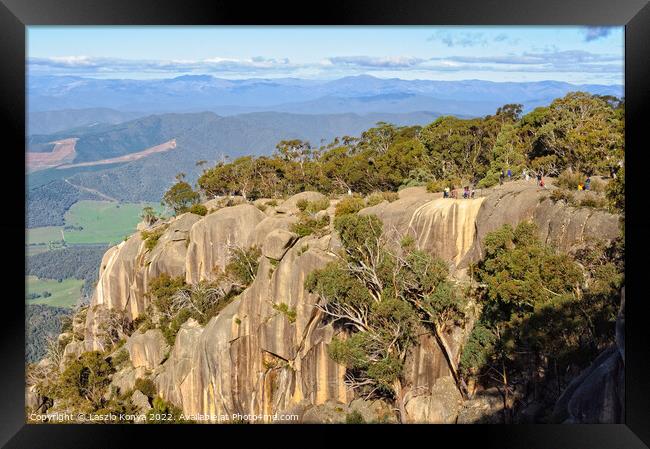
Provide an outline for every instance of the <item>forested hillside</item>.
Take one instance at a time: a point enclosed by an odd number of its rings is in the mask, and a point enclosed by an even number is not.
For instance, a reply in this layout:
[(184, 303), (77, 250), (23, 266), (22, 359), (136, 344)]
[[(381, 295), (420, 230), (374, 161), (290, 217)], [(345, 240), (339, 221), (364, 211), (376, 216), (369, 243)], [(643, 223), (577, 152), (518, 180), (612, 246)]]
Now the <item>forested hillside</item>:
[(87, 246), (73, 246), (49, 251), (29, 256), (26, 261), (26, 275), (34, 275), (40, 278), (45, 279), (64, 280), (70, 278), (84, 280), (84, 285), (82, 290), (82, 294), (87, 297), (91, 295), (97, 279), (100, 262), (107, 248), (105, 245), (89, 245)]

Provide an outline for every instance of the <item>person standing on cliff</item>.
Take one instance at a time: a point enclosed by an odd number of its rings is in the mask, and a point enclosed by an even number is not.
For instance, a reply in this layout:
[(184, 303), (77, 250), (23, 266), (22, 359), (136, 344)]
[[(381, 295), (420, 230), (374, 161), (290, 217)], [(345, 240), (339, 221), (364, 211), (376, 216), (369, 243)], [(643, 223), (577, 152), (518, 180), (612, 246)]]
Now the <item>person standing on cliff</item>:
[(542, 178), (541, 174), (537, 174), (537, 180), (538, 186), (542, 186)]
[(510, 167), (507, 171), (507, 176), (509, 181), (510, 181), (512, 177), (512, 173)]
[(504, 172), (502, 169), (499, 176), (499, 181), (500, 185), (503, 185), (504, 177)]
[(449, 198), (450, 194), (450, 190), (449, 186), (448, 186), (444, 188), (443, 193), (443, 198)]
[(584, 186), (584, 190), (590, 190), (590, 185), (591, 181), (589, 175), (585, 181)]

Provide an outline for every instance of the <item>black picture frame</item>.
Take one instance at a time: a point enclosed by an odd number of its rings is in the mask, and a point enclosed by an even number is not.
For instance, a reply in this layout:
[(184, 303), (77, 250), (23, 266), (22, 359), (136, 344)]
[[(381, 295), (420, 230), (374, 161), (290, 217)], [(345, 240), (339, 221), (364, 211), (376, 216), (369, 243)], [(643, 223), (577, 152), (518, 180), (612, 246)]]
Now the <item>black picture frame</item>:
[(5, 210), (0, 225), (0, 235), (5, 236), (4, 285), (14, 284), (4, 290), (0, 346), (0, 444), (10, 447), (113, 447), (138, 437), (166, 441), (173, 433), (184, 432), (186, 444), (237, 444), (231, 432), (272, 433), (284, 440), (282, 444), (312, 444), (315, 435), (332, 436), (331, 444), (341, 444), (334, 440), (343, 428), (291, 426), (290, 433), (305, 433), (308, 439), (293, 439), (285, 426), (224, 426), (126, 426), (42, 425), (24, 424), (24, 304), (16, 296), (20, 295), (18, 264), (13, 260), (24, 248), (24, 198), (10, 188), (24, 172), (24, 152), (25, 100), (25, 27), (31, 25), (438, 25), (625, 25), (626, 164), (627, 173), (626, 210), (626, 381), (625, 425), (521, 425), (499, 426), (478, 425), (462, 426), (429, 425), (407, 426), (347, 426), (346, 437), (362, 433), (381, 438), (389, 432), (397, 432), (414, 444), (421, 439), (429, 444), (444, 444), (441, 437), (463, 443), (471, 440), (482, 447), (516, 448), (641, 448), (650, 445), (650, 327), (646, 324), (644, 272), (647, 268), (649, 222), (644, 220), (644, 185), (648, 175), (643, 153), (648, 151), (644, 141), (650, 98), (650, 5), (644, 0), (613, 1), (609, 0), (484, 1), (470, 0), (439, 2), (419, 0), (388, 1), (376, 0), (372, 2), (333, 0), (322, 3), (220, 1), (104, 0), (0, 0), (0, 113), (2, 117), (4, 152)]

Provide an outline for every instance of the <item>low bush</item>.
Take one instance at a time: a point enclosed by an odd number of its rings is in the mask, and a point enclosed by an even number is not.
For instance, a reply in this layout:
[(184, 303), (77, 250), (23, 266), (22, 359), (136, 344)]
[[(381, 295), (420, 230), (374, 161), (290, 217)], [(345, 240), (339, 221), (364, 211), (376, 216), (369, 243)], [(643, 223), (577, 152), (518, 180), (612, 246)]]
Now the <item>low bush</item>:
[(347, 214), (352, 214), (356, 213), (365, 207), (364, 199), (354, 196), (346, 196), (339, 201), (336, 206), (335, 211), (335, 216), (341, 216)]
[(295, 309), (289, 307), (288, 304), (284, 303), (278, 303), (273, 305), (273, 309), (279, 312), (284, 315), (288, 320), (291, 323), (295, 323), (297, 317), (297, 313)]
[(577, 190), (579, 183), (584, 183), (586, 176), (576, 172), (564, 171), (556, 178), (555, 185), (558, 187), (571, 190)]
[(426, 186), (427, 191), (433, 193), (442, 192), (448, 184), (444, 181), (440, 180), (434, 180), (429, 182), (428, 182)]
[(322, 199), (313, 201), (304, 200), (304, 199), (297, 201), (296, 205), (300, 211), (309, 214), (315, 214), (315, 213), (328, 208), (330, 201), (326, 197)]
[(154, 383), (151, 379), (145, 378), (136, 378), (134, 389), (141, 392), (150, 399), (156, 398), (157, 391), (156, 387)]
[(329, 215), (325, 215), (325, 216), (319, 219), (304, 216), (297, 222), (291, 225), (290, 230), (295, 233), (300, 237), (302, 237), (313, 234), (320, 236), (323, 232), (325, 228), (329, 225), (330, 219)]
[(145, 248), (150, 251), (156, 246), (160, 238), (164, 233), (168, 227), (168, 225), (164, 225), (151, 230), (144, 230), (140, 232), (140, 235), (145, 244)]
[(563, 201), (569, 205), (576, 205), (574, 194), (568, 190), (562, 189), (554, 189), (550, 195), (550, 199), (555, 202)]
[(207, 207), (201, 204), (194, 204), (189, 208), (189, 212), (197, 215), (204, 216), (208, 213)]

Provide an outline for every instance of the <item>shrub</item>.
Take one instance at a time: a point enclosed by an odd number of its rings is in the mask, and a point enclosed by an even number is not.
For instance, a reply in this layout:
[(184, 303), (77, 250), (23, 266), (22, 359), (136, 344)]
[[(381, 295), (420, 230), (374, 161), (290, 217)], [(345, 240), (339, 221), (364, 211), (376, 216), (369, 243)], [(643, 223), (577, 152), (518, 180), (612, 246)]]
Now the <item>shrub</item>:
[(150, 399), (156, 398), (157, 391), (156, 387), (154, 383), (151, 379), (145, 378), (136, 378), (134, 389), (141, 392)]
[(204, 216), (206, 215), (208, 211), (207, 210), (206, 206), (205, 206), (201, 204), (194, 204), (189, 208), (189, 212), (197, 215)]
[(274, 199), (267, 201), (265, 204), (270, 207), (277, 207), (278, 203), (277, 200)]
[(433, 193), (441, 192), (447, 187), (447, 183), (441, 180), (434, 180), (429, 182), (428, 182), (426, 186), (427, 191)]
[(164, 315), (170, 314), (171, 310), (173, 296), (181, 289), (185, 287), (185, 281), (183, 276), (180, 276), (172, 278), (168, 274), (164, 273), (159, 276), (151, 280), (148, 286), (148, 291), (151, 296), (153, 296), (153, 303), (160, 312)]
[(606, 190), (607, 184), (604, 182), (598, 179), (592, 179), (591, 182), (590, 187), (590, 191), (597, 193), (604, 193)]
[(149, 231), (147, 230), (140, 231), (140, 235), (143, 240), (145, 244), (145, 248), (150, 251), (157, 245), (158, 241), (168, 227), (167, 223), (166, 225), (161, 226)]
[(122, 348), (117, 351), (113, 356), (111, 360), (111, 363), (114, 368), (118, 369), (124, 366), (130, 359), (129, 353), (126, 349)]
[(243, 286), (247, 286), (250, 285), (256, 276), (259, 264), (259, 259), (261, 256), (261, 249), (256, 246), (252, 246), (246, 249), (236, 247), (231, 253), (230, 259), (225, 269), (225, 273)]
[(352, 196), (347, 196), (340, 200), (335, 209), (335, 216), (340, 216), (348, 214), (352, 214), (356, 213), (365, 207), (363, 199), (358, 197)]
[(281, 313), (286, 316), (286, 317), (290, 323), (295, 323), (297, 315), (297, 314), (296, 310), (291, 308), (285, 303), (279, 303), (273, 305), (273, 309)]
[(113, 368), (105, 359), (102, 353), (97, 351), (83, 353), (77, 360), (72, 361), (64, 371), (59, 378), (56, 390), (55, 397), (83, 406), (88, 406), (95, 410), (101, 406), (105, 392), (110, 382), (110, 376), (113, 372)]
[(558, 187), (571, 190), (577, 190), (579, 183), (584, 183), (586, 177), (579, 173), (575, 172), (571, 172), (567, 170), (562, 172), (557, 178), (555, 185)]
[(366, 207), (371, 207), (377, 205), (381, 203), (385, 200), (384, 197), (381, 192), (375, 192), (366, 197), (365, 202)]
[(347, 414), (346, 415), (346, 424), (364, 424), (365, 420), (360, 412), (356, 410), (353, 410), (353, 411)]
[(298, 201), (296, 205), (300, 211), (309, 214), (315, 214), (315, 213), (328, 208), (330, 201), (326, 197), (322, 199), (313, 201), (309, 201), (304, 199)]
[(550, 199), (555, 202), (562, 201), (569, 205), (575, 205), (575, 198), (572, 192), (562, 189), (558, 188), (553, 190), (550, 195)]
[(290, 230), (295, 233), (300, 237), (302, 237), (313, 234), (319, 235), (323, 232), (324, 228), (328, 226), (331, 218), (327, 215), (319, 219), (316, 219), (308, 217), (303, 216), (300, 221), (296, 222), (291, 225)]
[(594, 195), (587, 195), (579, 201), (580, 206), (594, 208), (606, 208), (608, 204), (606, 198), (600, 196)]
[(264, 212), (268, 207), (267, 205), (259, 203), (257, 203), (256, 206), (260, 211)]

